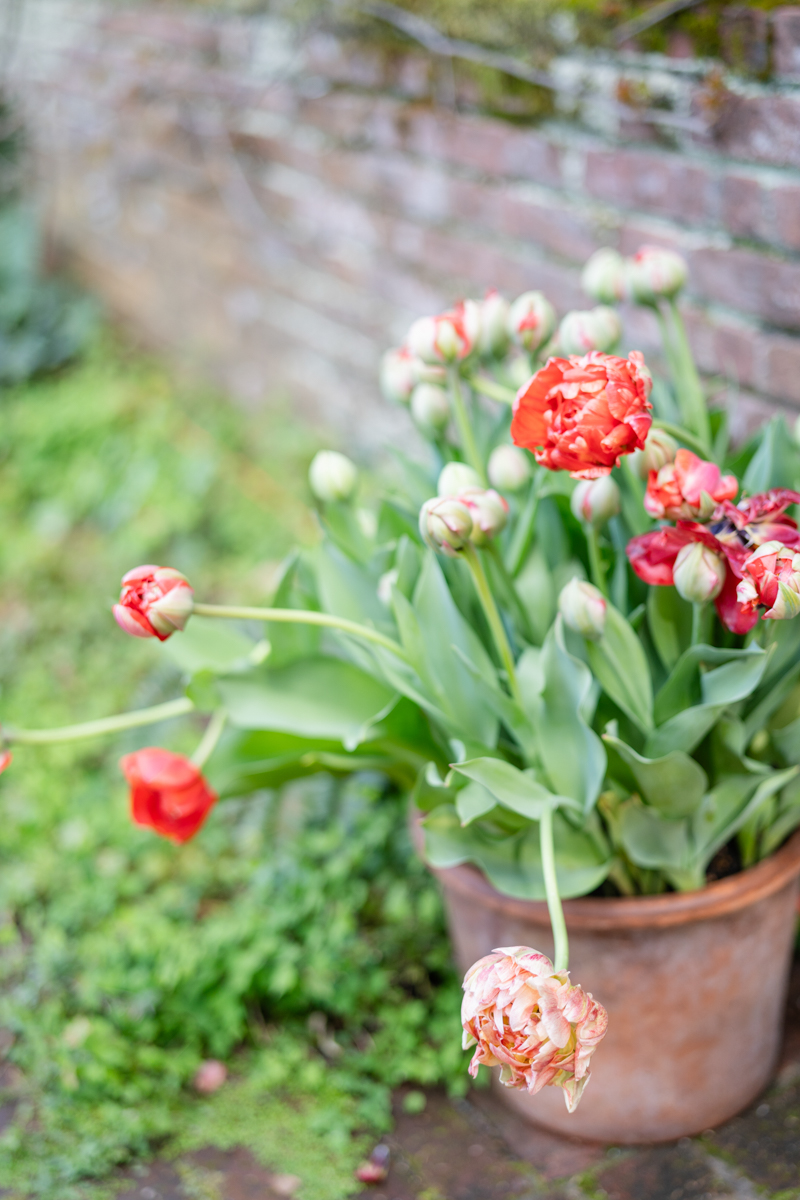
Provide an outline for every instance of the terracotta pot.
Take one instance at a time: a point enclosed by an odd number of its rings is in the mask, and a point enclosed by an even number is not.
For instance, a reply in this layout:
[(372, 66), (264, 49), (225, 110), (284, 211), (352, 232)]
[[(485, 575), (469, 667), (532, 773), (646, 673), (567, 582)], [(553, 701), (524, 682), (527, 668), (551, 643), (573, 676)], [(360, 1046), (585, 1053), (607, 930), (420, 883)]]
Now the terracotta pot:
[[(562, 1134), (600, 1141), (632, 1144), (668, 1140), (701, 1132), (731, 1117), (752, 1101), (771, 1079), (779, 1049), (796, 920), (800, 858), (800, 833), (796, 833), (776, 854), (751, 869), (716, 882), (697, 892), (628, 898), (582, 898), (564, 902), (570, 942), (571, 977), (604, 1004), (609, 1013), (609, 1032), (592, 1059), (592, 1077), (575, 1115), (567, 1114), (561, 1089), (549, 1087), (532, 1098), (524, 1091), (497, 1087), (505, 1103), (528, 1120)], [(496, 947), (524, 944), (553, 955), (546, 904), (512, 899), (498, 893), (475, 868), (465, 866), (435, 871), (443, 886), (456, 960), (462, 970)]]

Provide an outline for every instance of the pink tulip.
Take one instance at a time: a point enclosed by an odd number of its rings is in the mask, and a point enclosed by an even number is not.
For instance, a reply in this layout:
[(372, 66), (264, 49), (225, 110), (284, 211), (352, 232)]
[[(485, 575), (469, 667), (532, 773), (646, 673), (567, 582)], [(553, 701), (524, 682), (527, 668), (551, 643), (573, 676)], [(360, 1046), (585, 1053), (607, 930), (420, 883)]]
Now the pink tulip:
[(217, 1060), (204, 1060), (200, 1065), (194, 1077), (193, 1083), (196, 1090), (202, 1094), (212, 1094), (221, 1088), (227, 1080), (228, 1073), (225, 1064)]
[(184, 576), (175, 569), (145, 564), (130, 571), (122, 578), (122, 589), (119, 602), (112, 609), (116, 621), (125, 632), (137, 637), (154, 637), (164, 641), (175, 632), (183, 630), (191, 614), (193, 606), (193, 590)]
[(668, 462), (657, 471), (651, 469), (643, 506), (651, 516), (658, 518), (709, 521), (719, 503), (735, 499), (739, 485), (735, 475), (722, 476), (717, 465), (701, 459), (689, 450), (681, 448), (677, 450), (674, 461)]
[(499, 948), (474, 964), (465, 977), (462, 1019), (464, 1048), (476, 1046), (469, 1070), (476, 1077), (479, 1065), (501, 1066), (500, 1082), (512, 1088), (525, 1088), (534, 1095), (546, 1085), (560, 1086), (564, 1091), (567, 1110), (574, 1113), (590, 1074), (588, 1062), (606, 1032), (608, 1021), (606, 1010), (579, 986), (570, 985), (568, 971), (555, 972), (551, 960), (527, 946)]

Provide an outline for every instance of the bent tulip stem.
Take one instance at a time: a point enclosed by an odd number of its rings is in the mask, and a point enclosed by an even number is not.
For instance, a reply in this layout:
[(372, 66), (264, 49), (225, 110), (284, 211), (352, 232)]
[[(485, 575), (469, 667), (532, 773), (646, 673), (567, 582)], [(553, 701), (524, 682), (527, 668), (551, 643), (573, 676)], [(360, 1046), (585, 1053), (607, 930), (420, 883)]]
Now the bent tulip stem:
[(6, 728), (2, 730), (3, 741), (24, 744), (51, 744), (75, 741), (157, 723), (161, 721), (184, 715), (194, 710), (194, 704), (187, 696), (152, 707), (74, 725), (38, 730)]
[(512, 407), (516, 396), (515, 391), (483, 376), (474, 375), (469, 378), (469, 384), (476, 391), (494, 400)]
[(569, 955), (568, 935), (558, 885), (556, 869), (553, 830), (553, 810), (548, 807), (542, 814), (539, 824), (541, 861), (548, 909), (554, 940), (554, 968), (556, 972), (568, 969)]
[(476, 470), (482, 481), (483, 486), (487, 485), (487, 478), (484, 464), (478, 450), (462, 391), (457, 367), (451, 367), (448, 372), (449, 392), (452, 409), (462, 448), (469, 464)]
[(378, 631), (350, 620), (311, 610), (269, 608), (202, 604), (196, 603), (193, 609), (194, 614), (214, 618), (249, 620), (257, 620), (267, 622), (305, 624), (326, 627), (339, 630), (381, 646), (406, 661), (406, 655), (399, 643)]
[(201, 740), (191, 757), (191, 760), (201, 771), (213, 753), (219, 741), (227, 720), (227, 713), (225, 709), (218, 709), (212, 715)]
[(703, 458), (707, 456), (709, 452), (708, 447), (698, 438), (682, 427), (655, 418), (652, 423), (652, 427), (662, 430), (674, 437)]
[(515, 663), (505, 630), (478, 553), (470, 542), (464, 549), (463, 554), (472, 574), (478, 596), (489, 626), (498, 653), (506, 672), (511, 693), (515, 700), (521, 703), (521, 695), (515, 669)]
[(586, 532), (592, 581), (605, 597), (608, 597), (608, 589), (605, 570), (602, 559), (599, 543), (598, 532), (594, 525), (588, 524)]

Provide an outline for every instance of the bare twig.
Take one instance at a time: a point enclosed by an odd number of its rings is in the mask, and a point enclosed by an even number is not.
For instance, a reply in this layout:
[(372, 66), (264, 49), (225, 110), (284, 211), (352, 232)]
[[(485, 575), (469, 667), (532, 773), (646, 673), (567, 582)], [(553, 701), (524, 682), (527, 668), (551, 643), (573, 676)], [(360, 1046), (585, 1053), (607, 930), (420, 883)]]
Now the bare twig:
[(613, 31), (613, 42), (618, 46), (673, 15), (697, 5), (702, 0), (661, 0), (642, 14), (624, 23)]

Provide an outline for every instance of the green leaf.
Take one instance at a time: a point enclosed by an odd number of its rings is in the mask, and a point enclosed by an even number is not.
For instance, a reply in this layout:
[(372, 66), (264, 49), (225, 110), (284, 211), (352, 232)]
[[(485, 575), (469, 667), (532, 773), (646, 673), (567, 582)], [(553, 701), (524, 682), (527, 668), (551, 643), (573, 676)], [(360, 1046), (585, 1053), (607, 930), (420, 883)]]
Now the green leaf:
[(698, 705), (678, 713), (650, 734), (645, 743), (645, 754), (651, 758), (663, 757), (676, 750), (691, 753), (700, 743), (725, 709), (725, 705), (712, 706)]
[(692, 613), (691, 605), (681, 598), (674, 587), (654, 586), (648, 589), (647, 598), (647, 620), (654, 646), (665, 669), (671, 671), (689, 644), (691, 635)]
[(636, 865), (646, 868), (686, 870), (690, 866), (692, 849), (688, 822), (684, 820), (669, 820), (652, 808), (648, 808), (634, 797), (622, 803), (618, 811), (618, 823), (619, 835), (626, 853)]
[(696, 839), (699, 849), (698, 856), (704, 865), (711, 860), (716, 852), (732, 838), (763, 804), (794, 778), (798, 773), (798, 767), (793, 767), (774, 772), (760, 781), (758, 776), (747, 776), (747, 786), (739, 776), (724, 781), (708, 795), (713, 802), (713, 819), (701, 826), (696, 822)]
[(604, 691), (631, 719), (645, 735), (653, 728), (653, 694), (649, 667), (642, 644), (626, 619), (613, 605), (607, 603), (605, 633), (599, 641), (587, 641), (586, 649), (590, 667)]
[(797, 488), (799, 480), (798, 475), (798, 461), (793, 439), (782, 416), (774, 416), (762, 430), (760, 443), (747, 468), (742, 481), (743, 488), (751, 494), (764, 492), (773, 487)]
[(491, 811), (496, 806), (496, 800), (490, 791), (477, 782), (471, 781), (456, 794), (455, 805), (462, 826), (466, 826), (476, 819)]
[[(742, 650), (718, 648), (700, 644), (692, 647), (685, 652), (656, 696), (654, 709), (656, 722), (660, 725), (688, 707), (703, 704), (732, 704), (750, 695), (758, 685), (764, 673), (768, 659), (767, 654), (756, 644)], [(711, 665), (717, 668), (703, 673), (701, 666)]]
[(380, 629), (393, 635), (394, 628), (389, 609), (378, 599), (377, 586), (379, 575), (349, 558), (336, 546), (329, 543), (324, 543), (313, 552), (311, 560), (315, 572), (319, 597), (323, 611)]
[(657, 809), (662, 816), (673, 819), (689, 816), (698, 808), (708, 787), (708, 779), (702, 767), (685, 753), (674, 751), (664, 757), (653, 759), (645, 758), (619, 739), (610, 735), (604, 735), (604, 741), (613, 747), (629, 766), (639, 787), (642, 797), (647, 804)]
[(503, 759), (483, 757), (465, 762), (452, 764), (453, 770), (482, 785), (492, 794), (497, 802), (517, 813), (532, 820), (539, 820), (546, 809), (554, 809), (564, 802), (571, 807), (579, 807), (576, 801), (556, 796), (535, 780), (532, 775), (521, 771)]
[(779, 729), (774, 729), (771, 734), (773, 743), (787, 762), (794, 765), (800, 764), (800, 716), (787, 725)]
[[(246, 636), (230, 624), (217, 619), (193, 616), (183, 632), (175, 634), (160, 646), (161, 653), (173, 661), (183, 671), (192, 675), (205, 671), (221, 674), (253, 668), (253, 650), (260, 645)], [(267, 644), (261, 644), (261, 651), (267, 651)]]
[(538, 644), (542, 643), (555, 616), (557, 596), (553, 576), (542, 550), (537, 546), (532, 550), (514, 583), (527, 613), (535, 640)]
[(396, 702), (397, 694), (347, 661), (335, 658), (320, 657), (298, 661), (273, 671), (262, 671), (257, 678), (220, 680), (219, 688), (232, 723), (241, 728), (275, 730), (311, 737), (334, 738), (351, 748), (364, 740), (368, 731)]

